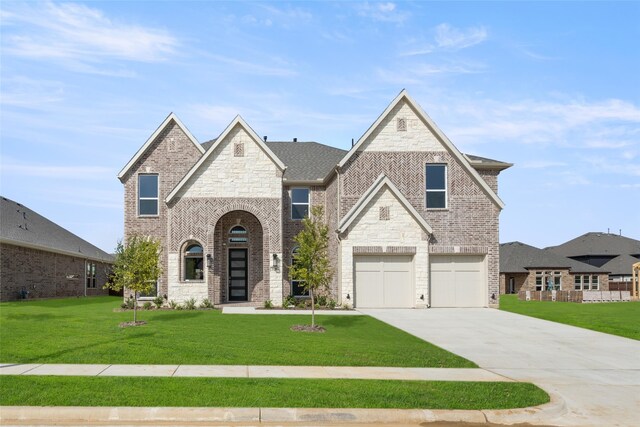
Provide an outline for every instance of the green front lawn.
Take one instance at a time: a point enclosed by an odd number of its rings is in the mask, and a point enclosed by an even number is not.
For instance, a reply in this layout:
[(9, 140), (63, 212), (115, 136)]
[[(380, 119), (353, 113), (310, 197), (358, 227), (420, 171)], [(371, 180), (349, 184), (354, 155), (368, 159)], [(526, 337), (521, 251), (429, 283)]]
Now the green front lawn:
[(473, 363), (368, 316), (317, 316), (317, 321), (328, 330), (324, 334), (295, 332), (289, 329), (293, 324), (310, 324), (310, 315), (223, 315), (217, 310), (195, 311), (139, 311), (139, 319), (147, 321), (147, 325), (122, 329), (118, 326), (120, 322), (132, 320), (132, 312), (113, 312), (122, 303), (118, 297), (93, 297), (4, 303), (0, 304), (0, 363), (191, 364), (372, 366), (425, 367), (478, 367)]
[(348, 408), (394, 408), (465, 409), (502, 409), (532, 406), (549, 402), (549, 397), (545, 392), (530, 383), (484, 382), (438, 382), (324, 379), (312, 380), (283, 379), (200, 378), (59, 377), (2, 376), (0, 380), (0, 405), (61, 406), (136, 406), (165, 407), (169, 406), (192, 407), (293, 407)]
[(500, 295), (500, 309), (511, 312), (575, 326), (638, 340), (640, 340), (640, 302), (597, 303), (584, 304), (565, 302), (537, 301), (519, 301), (517, 295)]

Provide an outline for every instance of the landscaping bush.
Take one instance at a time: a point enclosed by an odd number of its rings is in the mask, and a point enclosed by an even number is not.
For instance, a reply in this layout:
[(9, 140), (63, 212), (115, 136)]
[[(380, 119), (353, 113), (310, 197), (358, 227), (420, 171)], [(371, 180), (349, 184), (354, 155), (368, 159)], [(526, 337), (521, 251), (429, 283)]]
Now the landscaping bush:
[(185, 309), (190, 310), (194, 310), (196, 307), (196, 299), (194, 298), (190, 298), (184, 302)]
[(204, 298), (200, 305), (200, 308), (207, 309), (209, 309), (214, 308), (213, 304), (208, 298)]
[(134, 307), (135, 301), (133, 297), (129, 297), (121, 304), (121, 308), (124, 309), (133, 309)]
[(169, 307), (172, 309), (178, 309), (176, 308), (180, 305), (174, 300), (170, 300), (169, 303)]
[(163, 305), (164, 303), (164, 298), (161, 296), (156, 296), (158, 297), (154, 298), (153, 302), (159, 310)]
[(151, 310), (153, 307), (153, 305), (151, 301), (146, 301), (143, 305), (144, 310)]
[(267, 309), (271, 309), (273, 308), (273, 304), (271, 300), (269, 299), (264, 302), (264, 308)]
[(283, 302), (283, 307), (287, 308), (288, 307), (292, 306), (296, 306), (297, 302), (295, 297), (291, 294), (286, 297), (285, 298)]

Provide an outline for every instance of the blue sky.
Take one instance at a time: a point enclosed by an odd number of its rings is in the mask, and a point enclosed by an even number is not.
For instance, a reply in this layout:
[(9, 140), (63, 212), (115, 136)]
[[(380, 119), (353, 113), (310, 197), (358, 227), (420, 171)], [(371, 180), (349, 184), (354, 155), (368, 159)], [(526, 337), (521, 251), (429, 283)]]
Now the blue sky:
[(507, 205), (501, 215), (501, 242), (517, 240), (541, 247), (558, 244), (589, 231), (611, 230), (640, 240), (640, 2), (630, 2), (222, 2), (3, 2), (0, 6), (1, 194), (24, 204), (109, 252), (123, 235), (123, 188), (115, 176), (170, 112), (175, 112), (200, 142), (216, 137), (238, 113), (260, 134), (272, 140), (312, 140), (347, 149), (352, 138), (358, 139), (402, 88), (406, 88), (461, 151), (516, 164), (500, 176), (500, 195)]

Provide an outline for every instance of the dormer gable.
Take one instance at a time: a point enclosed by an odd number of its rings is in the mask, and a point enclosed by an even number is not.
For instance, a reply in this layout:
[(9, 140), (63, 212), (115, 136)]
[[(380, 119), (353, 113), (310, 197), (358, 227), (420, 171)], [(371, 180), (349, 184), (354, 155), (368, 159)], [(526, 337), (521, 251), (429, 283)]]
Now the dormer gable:
[(176, 115), (172, 111), (141, 147), (120, 172), (118, 175), (118, 179), (122, 182), (124, 182), (124, 178), (133, 167), (152, 147), (154, 143), (164, 130), (168, 128), (173, 122), (182, 131), (201, 154), (203, 154), (204, 150), (201, 145)]
[[(471, 178), (492, 201), (501, 210), (505, 205), (496, 193), (470, 163), (467, 157), (460, 152), (412, 97), (403, 89), (400, 93), (388, 106), (378, 118), (359, 139), (339, 163), (338, 167), (342, 169), (357, 152), (370, 151), (392, 152), (397, 151), (426, 151), (435, 152), (440, 151), (447, 152), (457, 160)], [(414, 138), (411, 134), (418, 129), (426, 129), (424, 138)], [(393, 131), (393, 137), (386, 136)]]
[[(244, 190), (246, 192), (262, 193), (265, 197), (280, 197), (282, 174), (286, 168), (282, 162), (247, 123), (238, 114), (198, 161), (181, 180), (166, 198), (166, 202), (170, 203), (179, 196), (187, 194), (191, 197), (226, 197), (230, 196), (243, 197), (243, 186), (248, 185)], [(255, 184), (248, 184), (261, 177), (263, 178), (263, 187), (254, 188)], [(228, 195), (224, 190), (224, 186), (235, 187)]]

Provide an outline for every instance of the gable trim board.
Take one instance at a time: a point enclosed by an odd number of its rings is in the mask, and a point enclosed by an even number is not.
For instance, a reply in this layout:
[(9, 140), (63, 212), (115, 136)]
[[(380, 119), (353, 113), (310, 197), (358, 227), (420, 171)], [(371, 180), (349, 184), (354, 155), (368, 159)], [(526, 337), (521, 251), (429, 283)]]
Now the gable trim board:
[(340, 223), (337, 230), (340, 233), (344, 233), (355, 220), (364, 210), (376, 195), (382, 190), (386, 185), (392, 193), (400, 202), (403, 206), (414, 218), (428, 234), (432, 234), (433, 230), (430, 226), (386, 175), (381, 174), (345, 216)]
[(206, 161), (209, 157), (222, 143), (234, 128), (238, 125), (244, 129), (247, 133), (279, 169), (283, 172), (287, 168), (282, 162), (267, 146), (263, 141), (255, 132), (244, 120), (239, 114), (234, 119), (223, 132), (208, 149), (195, 165), (188, 172), (170, 193), (165, 200), (166, 203), (170, 203), (189, 180), (195, 173)]
[(378, 118), (359, 139), (340, 162), (337, 167), (341, 168), (344, 167), (349, 159), (353, 156), (373, 133), (383, 121), (400, 102), (405, 100), (411, 108), (415, 110), (419, 119), (429, 128), (440, 142), (463, 166), (472, 178), (500, 209), (504, 209), (504, 203), (494, 191), (489, 186), (470, 163), (467, 157), (457, 149), (444, 133), (439, 128), (428, 115), (408, 93), (404, 88), (400, 93), (388, 106)]
[(121, 181), (134, 164), (139, 160), (150, 147), (155, 140), (168, 125), (172, 121), (174, 121), (201, 153), (204, 154), (204, 149), (194, 136), (190, 132), (177, 116), (172, 112), (167, 117), (147, 140), (120, 172), (117, 177)]

